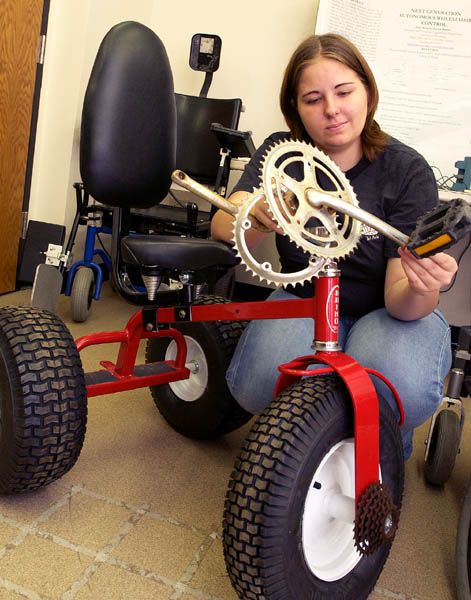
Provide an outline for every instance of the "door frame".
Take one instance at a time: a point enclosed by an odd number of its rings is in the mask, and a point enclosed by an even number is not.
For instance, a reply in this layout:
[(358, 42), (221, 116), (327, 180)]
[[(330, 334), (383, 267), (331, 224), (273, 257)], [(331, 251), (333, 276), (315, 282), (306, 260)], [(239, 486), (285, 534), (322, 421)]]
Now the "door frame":
[(47, 29), (50, 6), (50, 0), (43, 0), (42, 14), (41, 21), (38, 44), (38, 51), (32, 104), (30, 125), (23, 191), (21, 228), (18, 246), (18, 251), (15, 282), (15, 289), (19, 288), (19, 281), (18, 277), (20, 272), (27, 232), (29, 206), (30, 202), (34, 156), (36, 141), (40, 99), (43, 75), (45, 50), (47, 42)]
[[(43, 0), (43, 10), (41, 22), (40, 35), (41, 40), (38, 49), (38, 58), (35, 79), (32, 109), (30, 131), (27, 156), (23, 197), (22, 208), (23, 214), (27, 214), (29, 207), (34, 155), (36, 139), (40, 97), (43, 73), (45, 44), (47, 43), (47, 27), (51, 0)], [(22, 231), (22, 240), (26, 234), (24, 225)]]

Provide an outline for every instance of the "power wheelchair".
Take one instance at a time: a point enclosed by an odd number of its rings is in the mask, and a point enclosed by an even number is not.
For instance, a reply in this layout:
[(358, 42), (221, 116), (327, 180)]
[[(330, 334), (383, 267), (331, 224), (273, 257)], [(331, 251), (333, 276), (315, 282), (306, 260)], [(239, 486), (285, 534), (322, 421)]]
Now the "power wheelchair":
[[(280, 225), (293, 235), (314, 216), (321, 226), (307, 229), (299, 242), (318, 248), (305, 271), (295, 274), (277, 273), (269, 262), (258, 263), (245, 244), (245, 232), (252, 227), (250, 209), (260, 196), (256, 193), (239, 210), (180, 171), (175, 171), (175, 104), (171, 71), (161, 39), (141, 24), (128, 22), (115, 26), (103, 40), (93, 68), (85, 99), (82, 127), (81, 174), (86, 187), (97, 200), (113, 206), (112, 272), (113, 286), (126, 300), (140, 306), (122, 331), (102, 332), (74, 340), (61, 320), (50, 312), (11, 306), (0, 310), (0, 395), (2, 422), (0, 442), (0, 493), (13, 494), (36, 490), (62, 477), (78, 460), (85, 435), (88, 397), (149, 386), (157, 406), (171, 426), (188, 437), (208, 438), (234, 430), (251, 418), (231, 397), (224, 374), (247, 320), (272, 318), (311, 317), (317, 319), (313, 354), (282, 365), (272, 405), (254, 421), (231, 475), (224, 509), (223, 538), (226, 567), (240, 599), (266, 600), (325, 598), (359, 599), (368, 597), (386, 561), (398, 523), (404, 479), (400, 426), (403, 418), (400, 399), (388, 382), (396, 398), (399, 417), (377, 395), (369, 375), (383, 376), (366, 369), (342, 352), (338, 344), (338, 307), (339, 273), (335, 261), (339, 249), (355, 242), (361, 221), (422, 255), (451, 243), (470, 222), (462, 206), (454, 205), (426, 217), (411, 240), (358, 207), (348, 183), (329, 159), (305, 144), (275, 147), (262, 189)], [(129, 209), (149, 207), (165, 197), (172, 179), (236, 216), (235, 234), (238, 251), (214, 240), (158, 235), (129, 235)], [(242, 260), (254, 273), (280, 284), (317, 277), (316, 297), (284, 301), (230, 302), (224, 298), (199, 295), (200, 286), (215, 279)], [(79, 353), (90, 345), (119, 343), (116, 362), (103, 361), (99, 370), (84, 374)], [(301, 161), (307, 179), (294, 182), (284, 169), (294, 161)], [(323, 170), (334, 187), (328, 192), (316, 186), (315, 169)], [(180, 280), (183, 288), (159, 293), (159, 285), (170, 278)], [(146, 340), (146, 364), (135, 364), (140, 341)], [(146, 285), (145, 293), (132, 284), (136, 275)]]

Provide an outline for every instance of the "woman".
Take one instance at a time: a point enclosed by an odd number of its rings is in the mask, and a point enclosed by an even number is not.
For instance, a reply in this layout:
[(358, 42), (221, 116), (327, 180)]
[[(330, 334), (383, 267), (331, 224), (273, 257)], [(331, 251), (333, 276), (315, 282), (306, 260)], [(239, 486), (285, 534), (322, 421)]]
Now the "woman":
[[(295, 51), (286, 69), (280, 95), (281, 108), (290, 131), (272, 134), (257, 151), (246, 168), (230, 199), (233, 203), (241, 204), (259, 183), (261, 159), (274, 142), (289, 138), (309, 142), (326, 153), (346, 175), (356, 193), (360, 206), (406, 234), (411, 233), (418, 218), (437, 204), (437, 188), (431, 168), (416, 151), (384, 133), (373, 118), (378, 104), (378, 90), (370, 68), (356, 47), (340, 35), (328, 34), (308, 37)], [(432, 415), (440, 401), (444, 378), (451, 365), (450, 331), (447, 322), (437, 309), (440, 289), (450, 282), (457, 268), (456, 260), (443, 253), (420, 260), (375, 232), (366, 228), (353, 255), (338, 261), (342, 275), (340, 305), (340, 341), (345, 351), (363, 365), (382, 372), (396, 387), (404, 404), (406, 419), (403, 430), (404, 454), (407, 459), (412, 451), (413, 430)], [(259, 413), (270, 403), (279, 365), (295, 357), (312, 353), (312, 322), (306, 319), (257, 321), (250, 323), (241, 338), (227, 374), (228, 385), (237, 401), (249, 412)], [(286, 237), (275, 234), (283, 271), (294, 272), (306, 266), (307, 256), (292, 245)], [(249, 243), (254, 246), (266, 235), (266, 228), (276, 232), (277, 227), (271, 218), (265, 202), (260, 200), (252, 213), (262, 227), (250, 229)], [(230, 242), (232, 235), (232, 216), (219, 210), (212, 222), (212, 238)], [(271, 296), (272, 300), (312, 294), (311, 283), (286, 290), (278, 289)], [(381, 382), (375, 381), (376, 388), (394, 406), (394, 401), (388, 388)]]

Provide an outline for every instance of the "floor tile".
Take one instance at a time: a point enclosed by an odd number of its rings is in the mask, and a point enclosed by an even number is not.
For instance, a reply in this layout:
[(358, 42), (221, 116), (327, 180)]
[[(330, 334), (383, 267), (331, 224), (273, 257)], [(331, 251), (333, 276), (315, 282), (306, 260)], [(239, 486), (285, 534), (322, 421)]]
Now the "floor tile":
[[(20, 534), (20, 530), (15, 527), (6, 524), (0, 521), (0, 550), (6, 545), (12, 541), (16, 537)], [(0, 575), (1, 577), (1, 572)]]
[(40, 529), (56, 535), (76, 544), (96, 550), (100, 549), (107, 544), (123, 524), (131, 517), (132, 513), (122, 506), (117, 506), (103, 500), (90, 497), (81, 493), (74, 495), (66, 505), (56, 512), (46, 522), (41, 524)]
[(176, 581), (180, 578), (196, 554), (201, 544), (205, 541), (205, 536), (174, 524), (154, 519), (145, 515), (113, 551), (112, 556), (129, 564), (144, 568), (148, 570)]
[(30, 493), (16, 495), (0, 496), (0, 514), (14, 519), (26, 524), (34, 520), (46, 511), (62, 500), (69, 492), (69, 488), (61, 481), (50, 484), (46, 487)]
[(11, 590), (8, 590), (0, 588), (0, 600), (19, 600), (23, 599), (24, 600), (24, 595), (22, 595)]
[(97, 570), (93, 575), (87, 585), (82, 587), (75, 596), (75, 600), (168, 600), (173, 591), (171, 588), (158, 581), (143, 577), (140, 575), (109, 565), (104, 564), (99, 566)]
[(23, 587), (34, 590), (40, 594), (55, 598), (60, 597), (88, 566), (92, 560), (92, 558), (46, 539), (42, 539), (29, 535), (23, 542), (0, 560), (0, 577)]

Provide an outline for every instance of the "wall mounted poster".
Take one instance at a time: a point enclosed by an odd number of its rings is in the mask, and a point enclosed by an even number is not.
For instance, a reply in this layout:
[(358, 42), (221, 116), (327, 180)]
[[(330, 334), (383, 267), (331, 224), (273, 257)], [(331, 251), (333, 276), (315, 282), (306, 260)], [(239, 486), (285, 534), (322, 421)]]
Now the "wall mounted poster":
[(358, 46), (367, 59), (375, 75), (380, 92), (380, 102), (377, 119), (383, 129), (421, 152), (432, 166), (438, 167), (443, 175), (456, 175), (455, 162), (471, 155), (471, 0), (465, 0), (419, 0), (413, 1), (397, 0), (319, 0), (316, 33), (334, 32), (344, 35)]

